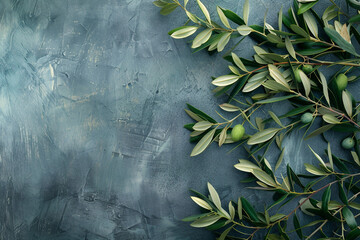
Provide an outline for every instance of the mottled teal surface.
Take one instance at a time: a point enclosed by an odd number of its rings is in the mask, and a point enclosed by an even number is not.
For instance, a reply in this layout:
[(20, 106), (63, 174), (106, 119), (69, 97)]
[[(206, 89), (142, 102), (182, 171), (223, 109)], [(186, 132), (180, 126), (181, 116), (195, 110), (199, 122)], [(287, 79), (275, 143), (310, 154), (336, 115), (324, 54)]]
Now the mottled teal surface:
[[(205, 52), (194, 54), (185, 40), (173, 40), (167, 35), (167, 31), (184, 23), (184, 14), (179, 10), (167, 17), (161, 16), (158, 9), (149, 1), (131, 0), (25, 0), (0, 0), (0, 210), (0, 240), (64, 239), (117, 239), (121, 240), (142, 239), (160, 240), (165, 239), (215, 239), (208, 231), (190, 228), (187, 224), (180, 221), (183, 217), (196, 213), (199, 209), (190, 201), (188, 189), (193, 188), (204, 192), (207, 181), (212, 182), (224, 200), (236, 199), (240, 195), (246, 196), (255, 203), (262, 205), (264, 196), (247, 189), (239, 182), (243, 175), (232, 167), (240, 157), (247, 157), (241, 149), (225, 155), (231, 146), (219, 149), (215, 145), (197, 158), (188, 157), (193, 145), (188, 143), (188, 132), (181, 127), (190, 120), (183, 111), (186, 101), (214, 115), (214, 108), (223, 101), (212, 96), (211, 77), (226, 73), (226, 62), (221, 59), (221, 55), (210, 56)], [(302, 170), (302, 161), (311, 156), (304, 142), (300, 140), (301, 132), (291, 137), (286, 143), (285, 163), (289, 163), (297, 170)], [(249, 20), (254, 23), (260, 23), (267, 7), (269, 23), (276, 23), (276, 14), (282, 5), (288, 7), (291, 1), (267, 0), (253, 0), (251, 4), (253, 12)], [(203, 0), (213, 14), (217, 4), (241, 14), (243, 1), (228, 0), (223, 1)], [(251, 42), (247, 41), (238, 48), (238, 53), (248, 57), (252, 53)], [(268, 158), (271, 163), (275, 163), (278, 153), (274, 148)], [(315, 149), (322, 150), (323, 145), (318, 144)]]

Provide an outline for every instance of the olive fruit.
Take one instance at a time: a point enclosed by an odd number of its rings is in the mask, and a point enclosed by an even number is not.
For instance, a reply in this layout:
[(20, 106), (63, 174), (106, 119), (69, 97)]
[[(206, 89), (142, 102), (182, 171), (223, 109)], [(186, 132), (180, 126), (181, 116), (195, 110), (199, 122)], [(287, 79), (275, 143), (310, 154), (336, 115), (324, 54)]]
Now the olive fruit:
[(300, 69), (296, 69), (295, 71), (294, 69), (294, 75), (296, 82), (301, 83), (302, 82), (301, 79), (300, 72), (301, 70)]
[(238, 124), (234, 126), (231, 132), (231, 137), (234, 142), (235, 142), (239, 141), (244, 135), (245, 133), (245, 129), (242, 124)]
[(339, 91), (343, 91), (347, 86), (348, 82), (348, 79), (346, 75), (342, 73), (338, 75), (335, 80), (335, 83)]
[(313, 69), (312, 65), (303, 65), (302, 69), (304, 73), (309, 74), (313, 71)]
[(310, 113), (304, 113), (301, 117), (301, 122), (305, 124), (308, 123), (310, 123), (313, 119), (313, 115)]
[(352, 138), (348, 137), (349, 138), (345, 138), (342, 142), (341, 144), (344, 149), (350, 149), (354, 147), (355, 146), (355, 142)]

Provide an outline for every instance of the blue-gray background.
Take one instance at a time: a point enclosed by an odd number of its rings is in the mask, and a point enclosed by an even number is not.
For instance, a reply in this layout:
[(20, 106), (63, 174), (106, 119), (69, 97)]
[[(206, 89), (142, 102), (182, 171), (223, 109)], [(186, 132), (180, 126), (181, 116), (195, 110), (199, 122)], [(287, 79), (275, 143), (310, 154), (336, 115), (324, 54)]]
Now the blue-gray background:
[[(193, 188), (204, 192), (208, 181), (212, 182), (224, 200), (236, 199), (240, 195), (246, 195), (253, 203), (263, 204), (262, 195), (246, 189), (239, 181), (243, 176), (232, 167), (240, 157), (245, 157), (244, 152), (238, 150), (226, 155), (231, 146), (218, 149), (215, 145), (197, 158), (188, 157), (193, 145), (188, 143), (188, 132), (181, 126), (191, 121), (183, 111), (186, 101), (214, 115), (214, 108), (223, 101), (212, 96), (211, 77), (226, 73), (226, 63), (221, 60), (221, 55), (209, 56), (205, 51), (193, 55), (186, 40), (172, 40), (166, 32), (183, 24), (185, 15), (179, 9), (169, 16), (161, 16), (158, 9), (148, 0), (75, 0), (71, 1), (25, 0), (0, 0), (0, 221), (0, 240), (23, 239), (122, 239), (214, 239), (213, 235), (203, 230), (193, 229), (180, 221), (183, 217), (196, 213), (199, 209), (190, 201), (188, 189)], [(265, 0), (251, 0), (252, 11), (250, 22), (261, 23), (265, 11), (269, 7), (268, 22), (276, 23), (276, 15), (281, 6), (288, 7), (291, 1)], [(297, 170), (302, 170), (302, 161), (310, 156), (305, 143), (300, 140), (300, 132), (286, 142), (285, 163), (289, 163)], [(241, 14), (243, 1), (225, 0), (203, 0), (213, 14), (217, 4)], [(238, 53), (248, 57), (253, 52), (248, 41), (238, 47)], [(269, 157), (270, 162), (275, 163), (278, 152), (274, 150)]]

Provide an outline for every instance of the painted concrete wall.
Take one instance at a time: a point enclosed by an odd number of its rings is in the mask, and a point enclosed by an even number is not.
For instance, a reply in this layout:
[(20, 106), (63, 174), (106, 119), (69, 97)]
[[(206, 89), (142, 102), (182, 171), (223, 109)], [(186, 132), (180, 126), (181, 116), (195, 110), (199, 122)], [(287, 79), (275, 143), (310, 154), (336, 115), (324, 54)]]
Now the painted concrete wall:
[[(200, 157), (190, 158), (189, 154), (193, 146), (188, 143), (188, 132), (181, 126), (190, 121), (183, 111), (186, 102), (213, 113), (213, 109), (222, 101), (211, 94), (210, 77), (226, 73), (226, 62), (220, 61), (221, 55), (210, 56), (205, 52), (193, 54), (185, 40), (173, 40), (167, 34), (168, 30), (181, 25), (184, 21), (183, 14), (180, 10), (167, 17), (161, 16), (158, 9), (149, 1), (131, 0), (29, 0), (25, 1), (1, 0), (0, 5), (0, 228), (0, 239), (8, 240), (49, 239), (119, 239), (123, 240), (140, 239), (213, 239), (212, 235), (206, 231), (191, 228), (179, 219), (199, 211), (189, 198), (188, 188), (205, 191), (206, 182), (210, 181), (224, 199), (236, 199), (241, 193), (257, 203), (262, 197), (249, 190), (244, 190), (240, 182), (241, 174), (232, 167), (240, 157), (246, 157), (242, 149), (222, 157), (232, 147), (226, 147), (220, 150), (214, 145)], [(256, 14), (251, 16), (251, 21), (260, 23), (266, 9), (270, 7), (269, 22), (276, 22), (275, 15), (281, 5), (288, 6), (290, 1), (256, 0)], [(290, 162), (294, 168), (300, 169), (302, 158), (294, 153), (302, 151), (306, 145), (295, 137), (289, 142), (284, 162)], [(242, 1), (209, 1), (204, 1), (214, 13), (217, 4), (241, 13)], [(238, 48), (238, 53), (250, 56), (250, 41)], [(273, 163), (278, 153), (274, 150), (269, 158)]]

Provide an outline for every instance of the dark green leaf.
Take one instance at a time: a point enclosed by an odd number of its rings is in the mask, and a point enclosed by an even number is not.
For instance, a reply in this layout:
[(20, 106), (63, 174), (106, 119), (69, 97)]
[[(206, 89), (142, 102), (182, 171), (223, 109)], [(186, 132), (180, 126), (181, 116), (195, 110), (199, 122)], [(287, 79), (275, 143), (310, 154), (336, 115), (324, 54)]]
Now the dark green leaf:
[(298, 15), (302, 14), (311, 8), (317, 3), (319, 2), (317, 1), (313, 2), (305, 3), (303, 3), (299, 9), (297, 13)]
[(225, 226), (225, 225), (227, 221), (226, 219), (220, 219), (220, 220), (213, 224), (205, 228), (210, 231), (214, 231), (219, 229)]
[(299, 114), (303, 113), (311, 109), (312, 107), (313, 109), (313, 105), (305, 105), (307, 106), (302, 106), (291, 110), (285, 114), (280, 116), (280, 118), (285, 118), (295, 116)]
[(309, 48), (305, 49), (298, 49), (300, 50), (296, 51), (302, 55), (306, 56), (315, 55), (322, 53), (328, 50), (330, 48)]
[(327, 124), (329, 125), (325, 125), (315, 130), (308, 135), (305, 139), (306, 140), (313, 137), (323, 133), (331, 129), (334, 125), (332, 124)]
[(187, 104), (188, 108), (193, 112), (205, 120), (206, 120), (212, 123), (218, 123), (215, 120), (203, 112), (189, 104)]
[(286, 194), (283, 195), (272, 204), (268, 207), (268, 210), (271, 209), (271, 208), (285, 200), (285, 199), (290, 195), (286, 193)]
[(294, 185), (292, 177), (292, 175), (291, 171), (292, 171), (289, 164), (287, 164), (287, 174), (289, 182), (291, 192), (292, 191), (294, 190)]
[(348, 201), (348, 199), (342, 185), (339, 183), (338, 184), (339, 197), (342, 202), (347, 205), (349, 204)]
[(247, 81), (250, 76), (250, 74), (247, 75), (239, 79), (237, 83), (233, 89), (230, 94), (227, 102), (230, 103), (233, 99), (241, 90), (243, 88)]
[(306, 31), (297, 25), (293, 24), (290, 27), (292, 31), (296, 33), (301, 36), (302, 36), (307, 39), (308, 38), (310, 37)]
[(178, 6), (178, 4), (174, 3), (168, 3), (167, 5), (163, 7), (160, 11), (160, 14), (165, 15), (167, 15), (174, 11)]
[(346, 41), (336, 30), (329, 28), (325, 27), (324, 29), (327, 35), (341, 48), (345, 51), (346, 51), (358, 57), (360, 56), (360, 55), (358, 55), (353, 45)]
[(264, 104), (273, 103), (286, 100), (291, 98), (298, 97), (295, 95), (287, 95), (289, 96), (276, 97), (268, 99), (265, 99), (257, 102), (257, 104)]
[(360, 14), (356, 15), (352, 17), (348, 20), (349, 23), (358, 22), (360, 21)]
[(195, 53), (204, 49), (208, 47), (213, 43), (219, 41), (222, 36), (221, 34), (214, 34), (210, 39), (199, 47), (195, 49), (194, 49), (193, 53)]
[(347, 234), (345, 239), (348, 240), (354, 240), (358, 238), (359, 236), (360, 238), (360, 229), (358, 228), (353, 230)]
[(296, 23), (292, 21), (293, 20), (289, 18), (283, 14), (282, 17), (282, 21), (286, 27), (290, 28), (291, 25)]
[(302, 188), (304, 188), (304, 187), (297, 175), (295, 173), (289, 165), (288, 166), (288, 173), (290, 173), (292, 180), (295, 181), (296, 184)]
[(300, 223), (296, 214), (295, 212), (294, 214), (293, 221), (294, 227), (296, 231), (296, 232), (300, 239), (304, 238), (303, 237), (302, 230), (300, 224)]
[(241, 197), (241, 201), (243, 210), (249, 215), (250, 219), (256, 222), (259, 222), (259, 219), (257, 215), (255, 210), (254, 209), (251, 205), (245, 198)]
[(298, 9), (297, 13), (298, 15), (302, 14), (312, 8), (318, 1), (314, 1), (314, 2), (305, 3), (301, 5), (302, 6)]
[(229, 19), (233, 22), (239, 25), (245, 25), (245, 23), (243, 19), (233, 12), (229, 10), (223, 9), (221, 9), (226, 17)]
[(285, 231), (286, 229), (286, 222), (284, 227), (281, 226), (281, 222), (279, 222), (278, 225), (277, 224), (281, 237), (282, 237), (286, 240), (290, 240), (289, 236), (287, 235)]
[(357, 226), (358, 226), (355, 218), (353, 214), (349, 208), (345, 206), (342, 210), (342, 213), (345, 220), (347, 224), (350, 228), (350, 229), (354, 230), (353, 229), (357, 228)]
[(192, 222), (202, 217), (204, 217), (208, 215), (209, 215), (208, 211), (207, 213), (200, 214), (187, 217), (183, 219), (182, 220), (182, 221), (187, 222)]
[(233, 226), (232, 226), (228, 228), (220, 235), (221, 236), (217, 239), (220, 240), (225, 240), (226, 238), (226, 237), (233, 228)]
[(345, 173), (349, 173), (349, 171), (345, 164), (338, 158), (334, 155), (332, 155), (333, 159), (333, 161), (336, 166), (341, 172)]
[(324, 212), (328, 211), (328, 205), (330, 201), (331, 195), (331, 185), (329, 185), (324, 192), (322, 196), (322, 203), (321, 207)]
[(233, 85), (227, 85), (229, 86), (222, 87), (222, 89), (218, 91), (215, 92), (214, 96), (217, 97), (221, 96), (222, 95), (228, 91)]
[(350, 29), (350, 33), (353, 34), (358, 43), (360, 43), (360, 34), (357, 29), (353, 26), (351, 26)]
[(193, 126), (195, 125), (193, 122), (192, 124), (188, 124), (184, 125), (184, 128), (188, 130), (193, 131)]

